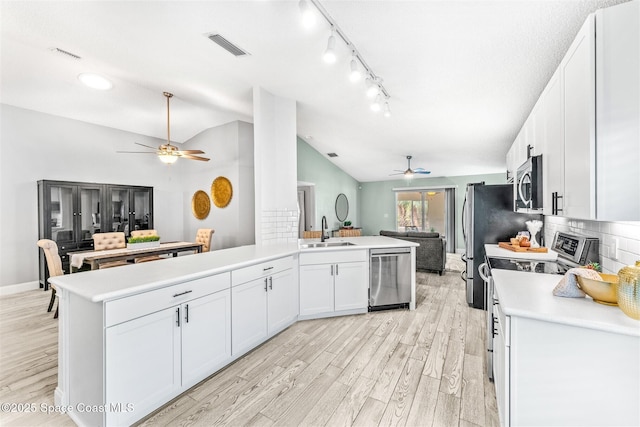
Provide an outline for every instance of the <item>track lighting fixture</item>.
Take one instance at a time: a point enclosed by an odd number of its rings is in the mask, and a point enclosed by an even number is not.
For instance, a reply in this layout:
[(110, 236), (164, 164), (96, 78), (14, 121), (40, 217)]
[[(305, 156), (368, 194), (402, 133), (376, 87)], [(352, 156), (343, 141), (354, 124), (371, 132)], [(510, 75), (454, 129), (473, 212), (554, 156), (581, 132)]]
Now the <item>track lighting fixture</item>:
[(352, 58), (350, 62), (350, 72), (349, 77), (352, 82), (356, 82), (360, 80), (361, 76), (361, 73), (358, 66), (357, 62), (357, 56), (355, 51), (353, 51), (352, 54)]
[(373, 102), (370, 107), (372, 111), (377, 112), (381, 110), (382, 106), (382, 98), (380, 94), (378, 94)]
[(330, 26), (331, 31), (323, 57), (324, 62), (331, 64), (336, 62), (337, 58), (335, 49), (336, 35), (351, 49), (351, 56), (349, 74), (349, 79), (353, 82), (359, 81), (363, 75), (367, 77), (365, 81), (366, 89), (366, 93), (369, 98), (375, 98), (375, 100), (371, 105), (372, 111), (379, 111), (383, 110), (385, 118), (390, 116), (389, 100), (390, 96), (382, 84), (382, 80), (369, 66), (355, 46), (320, 2), (320, 0), (300, 0), (298, 4), (304, 26), (307, 27), (315, 22), (316, 17), (323, 17)]
[(336, 58), (335, 47), (335, 30), (332, 26), (331, 34), (328, 40), (327, 48), (324, 53), (323, 58), (325, 62), (331, 64), (336, 62), (337, 56)]
[(302, 23), (305, 28), (311, 28), (315, 25), (316, 21), (316, 15), (308, 0), (299, 0), (299, 6), (302, 18)]

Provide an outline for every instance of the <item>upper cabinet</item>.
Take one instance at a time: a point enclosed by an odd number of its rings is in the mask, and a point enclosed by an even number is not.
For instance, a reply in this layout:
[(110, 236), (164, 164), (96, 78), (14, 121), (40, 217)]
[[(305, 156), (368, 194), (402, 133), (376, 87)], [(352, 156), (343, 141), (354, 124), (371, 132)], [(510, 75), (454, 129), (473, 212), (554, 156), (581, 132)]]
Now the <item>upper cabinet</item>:
[(640, 104), (640, 0), (630, 2), (600, 10), (588, 17), (544, 91), (522, 129), (507, 157), (508, 169), (522, 149), (521, 135), (525, 135), (525, 147), (532, 145), (532, 154), (543, 154), (544, 213), (581, 219), (617, 221), (640, 221)]

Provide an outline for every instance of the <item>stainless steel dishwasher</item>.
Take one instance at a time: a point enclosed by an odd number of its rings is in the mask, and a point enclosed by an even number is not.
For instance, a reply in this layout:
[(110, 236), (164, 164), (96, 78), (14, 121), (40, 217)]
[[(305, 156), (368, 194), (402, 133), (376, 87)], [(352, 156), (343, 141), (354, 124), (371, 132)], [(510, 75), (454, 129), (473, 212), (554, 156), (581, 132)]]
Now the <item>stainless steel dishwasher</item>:
[(410, 248), (390, 248), (386, 249), (372, 249), (370, 252), (370, 277), (369, 300), (369, 311), (388, 309), (402, 307), (408, 308), (411, 298), (411, 252)]

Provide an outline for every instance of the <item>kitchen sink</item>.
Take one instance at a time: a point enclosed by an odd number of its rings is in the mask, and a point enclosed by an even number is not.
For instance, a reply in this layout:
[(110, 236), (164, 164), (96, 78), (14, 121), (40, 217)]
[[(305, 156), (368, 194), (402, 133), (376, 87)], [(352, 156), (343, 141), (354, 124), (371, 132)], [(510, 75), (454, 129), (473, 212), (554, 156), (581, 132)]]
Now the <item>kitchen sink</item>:
[(305, 249), (308, 248), (325, 248), (336, 247), (351, 246), (355, 244), (348, 242), (312, 242), (314, 243), (309, 243), (301, 244), (300, 247)]

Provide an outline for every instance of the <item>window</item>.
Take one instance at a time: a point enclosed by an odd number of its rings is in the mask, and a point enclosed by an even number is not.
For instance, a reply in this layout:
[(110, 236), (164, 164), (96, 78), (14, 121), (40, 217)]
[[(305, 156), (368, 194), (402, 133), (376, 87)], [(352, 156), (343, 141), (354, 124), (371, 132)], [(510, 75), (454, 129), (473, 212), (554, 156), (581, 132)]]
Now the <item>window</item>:
[(449, 242), (454, 243), (455, 223), (454, 219), (455, 213), (455, 188), (421, 188), (415, 189), (394, 189), (396, 196), (396, 231), (414, 231), (437, 232), (447, 237), (447, 246), (449, 251)]

